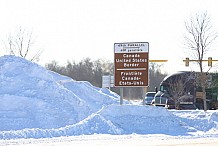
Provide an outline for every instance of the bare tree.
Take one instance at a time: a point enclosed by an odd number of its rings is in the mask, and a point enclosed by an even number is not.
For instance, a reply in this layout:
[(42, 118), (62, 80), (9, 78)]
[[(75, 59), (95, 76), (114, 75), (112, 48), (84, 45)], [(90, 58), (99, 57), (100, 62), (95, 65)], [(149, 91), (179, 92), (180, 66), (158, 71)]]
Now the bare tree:
[(22, 57), (31, 61), (38, 61), (40, 56), (42, 52), (42, 50), (33, 50), (33, 46), (34, 42), (32, 38), (32, 32), (29, 32), (24, 29), (23, 29), (20, 27), (17, 33), (13, 35), (9, 35), (7, 42), (5, 45), (7, 50), (9, 51), (10, 55), (14, 55), (17, 56)]
[(185, 22), (186, 30), (187, 30), (187, 34), (185, 37), (185, 44), (187, 47), (191, 52), (193, 60), (197, 60), (196, 61), (200, 69), (200, 73), (198, 77), (198, 80), (202, 88), (203, 95), (204, 95), (203, 99), (204, 105), (204, 110), (207, 110), (206, 97), (206, 90), (205, 92), (206, 87), (205, 78), (207, 75), (207, 73), (210, 69), (208, 71), (204, 71), (203, 69), (203, 65), (202, 63), (206, 53), (210, 50), (210, 45), (215, 41), (218, 36), (216, 31), (212, 30), (211, 20), (207, 13), (206, 12), (204, 13), (198, 14), (197, 13), (195, 17), (191, 17), (190, 20)]
[(66, 68), (59, 65), (58, 66), (58, 62), (54, 60), (50, 63), (45, 65), (45, 67), (49, 70), (56, 72), (63, 75), (67, 75), (67, 73)]
[(190, 93), (193, 92), (193, 89), (195, 85), (195, 73), (193, 72), (188, 72), (186, 73), (181, 74), (183, 75), (178, 75), (173, 78), (173, 79), (168, 81), (169, 86), (168, 93), (172, 99), (174, 103), (176, 109), (177, 107), (181, 101), (193, 101), (193, 95), (192, 97)]

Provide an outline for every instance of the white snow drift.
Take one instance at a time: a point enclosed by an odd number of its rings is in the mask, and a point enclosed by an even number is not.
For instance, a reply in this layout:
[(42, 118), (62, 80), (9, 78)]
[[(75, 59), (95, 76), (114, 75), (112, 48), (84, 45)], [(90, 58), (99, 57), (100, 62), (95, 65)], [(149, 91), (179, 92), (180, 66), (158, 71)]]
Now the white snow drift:
[(130, 134), (134, 133), (139, 134), (165, 134), (173, 136), (180, 135), (186, 136), (190, 135), (207, 136), (218, 136), (218, 111), (212, 111), (208, 112), (200, 111), (169, 111), (164, 108), (138, 105), (134, 105), (127, 102), (123, 105), (119, 105), (119, 96), (108, 90), (95, 87), (85, 81), (77, 81), (50, 71), (36, 64), (15, 56), (4, 56), (0, 58), (0, 112), (0, 139), (25, 138), (43, 138), (65, 136), (99, 134), (111, 134), (115, 135)]

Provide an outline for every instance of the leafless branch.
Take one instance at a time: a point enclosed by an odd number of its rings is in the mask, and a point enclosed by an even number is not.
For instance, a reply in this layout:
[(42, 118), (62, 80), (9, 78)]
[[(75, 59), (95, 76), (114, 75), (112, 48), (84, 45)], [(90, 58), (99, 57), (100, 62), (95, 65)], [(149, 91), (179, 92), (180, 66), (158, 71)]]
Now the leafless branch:
[[(5, 48), (8, 49), (11, 55), (13, 55), (25, 58), (31, 61), (38, 61), (40, 56), (42, 53), (42, 51), (40, 50), (37, 51), (33, 49), (33, 45), (34, 43), (32, 37), (32, 32), (29, 32), (24, 29), (23, 29), (20, 27), (16, 35), (10, 35), (8, 38), (8, 47)], [(31, 54), (33, 54), (32, 56), (31, 58)], [(36, 52), (35, 54), (33, 53)]]

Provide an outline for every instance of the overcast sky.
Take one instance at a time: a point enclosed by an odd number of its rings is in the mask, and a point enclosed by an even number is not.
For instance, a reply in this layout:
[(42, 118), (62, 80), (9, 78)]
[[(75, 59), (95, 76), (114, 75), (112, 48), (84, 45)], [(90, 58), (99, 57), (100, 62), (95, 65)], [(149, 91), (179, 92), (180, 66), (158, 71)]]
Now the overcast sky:
[[(184, 22), (197, 13), (206, 11), (211, 18), (214, 29), (218, 30), (218, 13), (217, 8), (218, 4), (218, 0), (0, 0), (0, 12), (1, 24), (0, 22), (1, 55), (5, 54), (4, 43), (8, 35), (15, 33), (18, 28), (21, 27), (32, 32), (34, 37), (34, 48), (40, 48), (44, 50), (39, 63), (43, 65), (55, 60), (62, 64), (66, 63), (69, 60), (80, 60), (87, 57), (95, 60), (101, 58), (107, 59), (113, 61), (114, 55), (114, 43), (127, 42), (149, 42), (149, 53), (150, 59), (165, 59), (169, 60), (164, 66), (165, 70), (177, 71), (178, 70), (186, 70), (182, 61), (188, 55), (184, 53), (184, 41), (183, 37), (186, 31), (184, 26)], [(218, 58), (214, 53), (218, 54), (218, 42), (212, 46), (213, 50), (210, 56), (217, 60)], [(193, 68), (189, 66), (188, 70)]]

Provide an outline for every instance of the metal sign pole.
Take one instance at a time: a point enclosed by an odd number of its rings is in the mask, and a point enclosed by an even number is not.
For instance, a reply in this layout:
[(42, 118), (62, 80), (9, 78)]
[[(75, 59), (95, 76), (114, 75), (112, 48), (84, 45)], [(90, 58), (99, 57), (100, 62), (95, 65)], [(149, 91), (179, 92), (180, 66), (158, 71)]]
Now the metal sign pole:
[(147, 86), (145, 87), (143, 87), (143, 96), (142, 94), (143, 101), (143, 105), (145, 105), (145, 95), (147, 92)]
[(109, 86), (109, 90), (110, 90), (111, 84), (111, 75), (109, 75), (109, 84), (108, 82)]
[(120, 105), (124, 104), (123, 103), (123, 87), (120, 87)]

